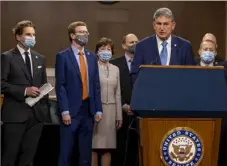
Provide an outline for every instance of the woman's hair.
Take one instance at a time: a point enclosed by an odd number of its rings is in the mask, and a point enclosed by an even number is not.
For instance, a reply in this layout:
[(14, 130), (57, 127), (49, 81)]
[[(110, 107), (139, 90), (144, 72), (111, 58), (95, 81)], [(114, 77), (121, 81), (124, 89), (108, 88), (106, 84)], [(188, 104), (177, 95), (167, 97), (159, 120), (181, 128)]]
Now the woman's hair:
[(114, 54), (114, 44), (112, 40), (110, 38), (102, 37), (98, 42), (96, 45), (95, 49), (95, 53), (97, 54), (99, 50), (99, 48), (103, 46), (110, 45), (111, 46), (112, 54), (113, 56)]

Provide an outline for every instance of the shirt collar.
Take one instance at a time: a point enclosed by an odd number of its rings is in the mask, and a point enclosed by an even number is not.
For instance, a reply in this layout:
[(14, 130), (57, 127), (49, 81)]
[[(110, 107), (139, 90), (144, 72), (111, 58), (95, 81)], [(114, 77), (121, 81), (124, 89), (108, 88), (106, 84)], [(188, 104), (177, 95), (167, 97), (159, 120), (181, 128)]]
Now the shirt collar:
[[(19, 51), (21, 54), (22, 56), (26, 51), (23, 49), (25, 48), (23, 48), (18, 44), (17, 43), (17, 47)], [(30, 49), (30, 47), (27, 51), (30, 55), (31, 54)]]
[(208, 65), (204, 63), (201, 61), (200, 62), (200, 66), (214, 66), (214, 63), (212, 63), (208, 64)]
[[(158, 46), (162, 46), (163, 39), (162, 41), (156, 34), (156, 38), (157, 40)], [(168, 39), (165, 41), (169, 44), (166, 46), (171, 45), (171, 34)]]
[[(79, 50), (73, 45), (71, 45), (71, 47), (75, 55), (78, 55), (79, 54)], [(84, 55), (84, 48), (82, 48), (82, 51)]]
[(130, 58), (126, 53), (125, 56), (127, 62), (128, 64), (129, 60), (132, 60), (131, 56)]

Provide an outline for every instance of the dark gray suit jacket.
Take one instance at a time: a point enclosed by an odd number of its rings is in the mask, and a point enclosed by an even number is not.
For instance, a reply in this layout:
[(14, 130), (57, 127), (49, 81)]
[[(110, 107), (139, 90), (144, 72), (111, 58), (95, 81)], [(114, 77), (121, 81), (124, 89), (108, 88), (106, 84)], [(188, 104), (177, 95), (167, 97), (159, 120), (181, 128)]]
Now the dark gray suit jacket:
[(25, 88), (31, 86), (40, 87), (47, 82), (45, 62), (45, 58), (41, 55), (36, 52), (31, 50), (31, 54), (33, 69), (33, 78), (30, 77), (27, 68), (21, 55), (17, 47), (1, 54), (1, 93), (4, 94), (4, 98), (1, 112), (2, 116), (2, 122), (23, 122), (27, 120), (29, 115), (29, 111), (34, 111), (36, 116), (39, 121), (46, 121), (48, 117), (48, 96), (44, 97), (41, 101), (31, 108), (25, 102), (25, 98), (24, 94), (25, 92)]

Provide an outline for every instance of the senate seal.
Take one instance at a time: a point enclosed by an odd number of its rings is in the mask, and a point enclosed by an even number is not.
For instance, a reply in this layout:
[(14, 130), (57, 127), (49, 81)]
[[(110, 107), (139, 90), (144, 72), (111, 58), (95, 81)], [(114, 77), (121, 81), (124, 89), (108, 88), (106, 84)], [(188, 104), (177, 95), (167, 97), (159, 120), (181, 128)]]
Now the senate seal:
[(164, 137), (161, 143), (160, 148), (161, 159), (166, 166), (198, 166), (201, 161), (203, 157), (204, 151), (203, 141), (199, 135), (193, 130), (191, 128), (185, 127), (178, 127), (169, 131)]

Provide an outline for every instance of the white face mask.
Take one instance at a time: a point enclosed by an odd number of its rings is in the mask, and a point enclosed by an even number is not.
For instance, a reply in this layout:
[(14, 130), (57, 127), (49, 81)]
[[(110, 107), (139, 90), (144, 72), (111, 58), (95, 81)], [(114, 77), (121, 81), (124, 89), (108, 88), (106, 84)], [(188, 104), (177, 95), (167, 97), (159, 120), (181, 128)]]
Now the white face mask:
[(25, 35), (24, 40), (25, 41), (21, 42), (26, 48), (33, 48), (34, 47), (36, 43), (35, 36), (30, 37), (32, 36), (26, 36)]
[(203, 51), (200, 57), (203, 63), (204, 62), (206, 64), (210, 64), (214, 62), (215, 58), (215, 56), (213, 52), (207, 51)]
[(99, 58), (102, 62), (106, 62), (110, 60), (112, 57), (112, 52), (110, 51), (99, 51), (98, 54)]

